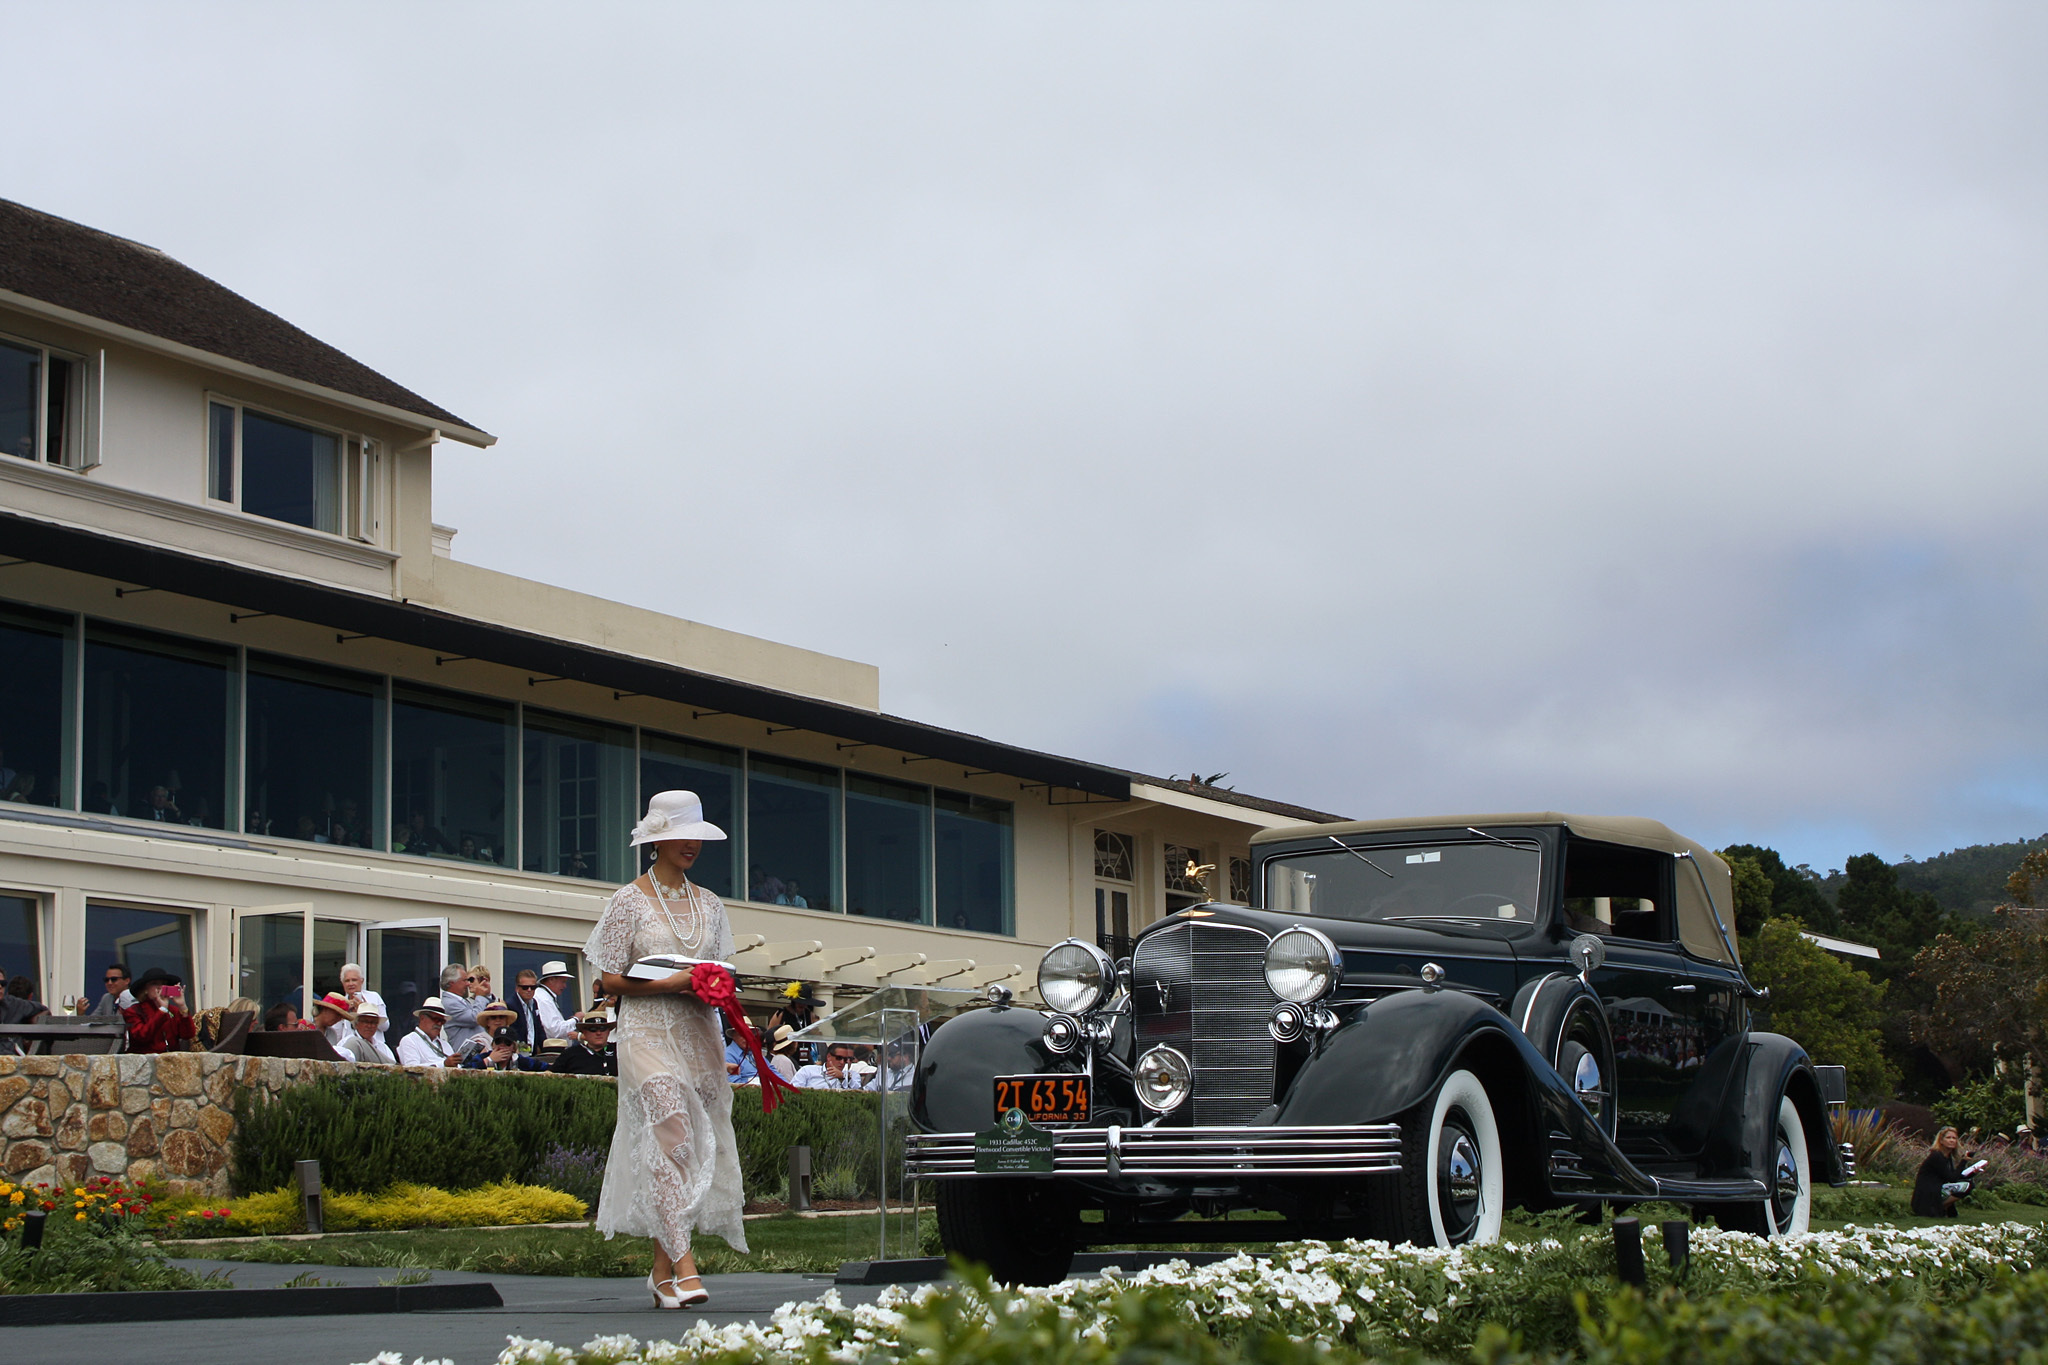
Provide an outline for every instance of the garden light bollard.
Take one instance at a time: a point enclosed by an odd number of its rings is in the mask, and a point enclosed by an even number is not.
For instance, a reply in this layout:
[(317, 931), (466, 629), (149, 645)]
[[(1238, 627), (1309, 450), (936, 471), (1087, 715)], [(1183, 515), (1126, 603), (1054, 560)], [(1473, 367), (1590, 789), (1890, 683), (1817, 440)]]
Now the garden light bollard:
[(311, 1233), (324, 1233), (324, 1226), (321, 1198), (321, 1175), (318, 1160), (301, 1160), (294, 1164), (302, 1197), (307, 1231)]
[(792, 1145), (787, 1148), (788, 1172), (788, 1209), (793, 1212), (811, 1212), (811, 1165), (812, 1149), (807, 1145)]
[(20, 1247), (23, 1252), (31, 1252), (39, 1249), (42, 1242), (47, 1220), (47, 1212), (42, 1210), (33, 1210), (24, 1215)]
[(1640, 1287), (1646, 1285), (1647, 1279), (1639, 1219), (1633, 1217), (1618, 1217), (1612, 1222), (1617, 1275), (1625, 1283)]
[(1683, 1278), (1689, 1254), (1689, 1223), (1682, 1220), (1668, 1220), (1661, 1223), (1664, 1248), (1670, 1261), (1674, 1275)]

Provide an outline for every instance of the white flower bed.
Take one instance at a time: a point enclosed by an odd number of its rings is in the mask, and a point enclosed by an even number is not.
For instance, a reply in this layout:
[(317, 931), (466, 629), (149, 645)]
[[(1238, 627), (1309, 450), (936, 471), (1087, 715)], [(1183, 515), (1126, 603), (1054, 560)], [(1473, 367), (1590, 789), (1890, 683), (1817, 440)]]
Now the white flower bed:
[[(1299, 1338), (1454, 1350), (1471, 1340), (1480, 1322), (1548, 1308), (1573, 1290), (1605, 1281), (1612, 1268), (1611, 1240), (1592, 1234), (1565, 1243), (1553, 1239), (1442, 1251), (1366, 1241), (1294, 1244), (1263, 1260), (1244, 1255), (1198, 1267), (1179, 1260), (1139, 1273), (984, 1296), (970, 1285), (949, 1284), (887, 1290), (875, 1305), (847, 1306), (833, 1290), (812, 1303), (783, 1305), (766, 1324), (695, 1325), (675, 1341), (644, 1343), (627, 1336), (600, 1337), (577, 1349), (513, 1337), (498, 1365), (779, 1365), (816, 1359), (873, 1365), (915, 1358), (918, 1348), (901, 1340), (901, 1331), (920, 1308), (950, 1306), (969, 1322), (989, 1322), (993, 1314), (1054, 1306), (1086, 1335), (1100, 1335), (1112, 1304), (1130, 1289), (1161, 1289), (1179, 1297), (1182, 1313), (1208, 1323), (1220, 1337), (1268, 1331)], [(1954, 1227), (1856, 1227), (1771, 1241), (1696, 1226), (1692, 1231), (1688, 1289), (1763, 1288), (1841, 1277), (1868, 1283), (1904, 1279), (1932, 1288), (1989, 1279), (2001, 1266), (2020, 1272), (2048, 1266), (2048, 1229), (2012, 1223)], [(1652, 1283), (1669, 1282), (1671, 1271), (1654, 1227), (1645, 1229)], [(399, 1353), (386, 1352), (367, 1365), (405, 1365)]]

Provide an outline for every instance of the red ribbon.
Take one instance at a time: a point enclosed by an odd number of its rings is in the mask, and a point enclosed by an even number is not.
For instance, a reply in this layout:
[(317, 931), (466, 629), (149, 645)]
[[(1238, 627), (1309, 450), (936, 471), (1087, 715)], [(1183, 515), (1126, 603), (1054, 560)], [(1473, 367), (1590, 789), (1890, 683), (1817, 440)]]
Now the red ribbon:
[(737, 1035), (751, 1053), (756, 1063), (761, 1090), (763, 1112), (772, 1112), (782, 1100), (785, 1093), (794, 1094), (797, 1088), (772, 1068), (764, 1056), (760, 1039), (751, 1026), (737, 1000), (734, 979), (730, 971), (717, 963), (701, 962), (691, 969), (689, 988), (700, 1000), (720, 1011), (732, 1025)]

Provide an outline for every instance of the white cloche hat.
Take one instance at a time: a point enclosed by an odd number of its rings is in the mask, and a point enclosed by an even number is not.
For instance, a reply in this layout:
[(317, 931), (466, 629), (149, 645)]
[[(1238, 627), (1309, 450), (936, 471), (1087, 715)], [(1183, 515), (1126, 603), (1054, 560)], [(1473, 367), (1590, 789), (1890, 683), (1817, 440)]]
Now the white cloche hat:
[(650, 800), (646, 815), (634, 828), (631, 843), (637, 845), (674, 840), (725, 840), (727, 836), (724, 831), (704, 819), (701, 799), (694, 793), (687, 791), (668, 791), (655, 794)]

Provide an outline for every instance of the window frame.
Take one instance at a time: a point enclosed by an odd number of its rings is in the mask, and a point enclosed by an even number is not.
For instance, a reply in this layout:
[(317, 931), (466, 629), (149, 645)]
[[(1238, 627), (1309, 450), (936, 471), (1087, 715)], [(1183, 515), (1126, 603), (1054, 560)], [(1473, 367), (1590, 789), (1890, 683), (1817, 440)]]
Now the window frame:
[[(208, 388), (202, 406), (202, 497), (207, 505), (275, 524), (362, 544), (382, 544), (385, 479), (385, 444), (372, 436)], [(246, 469), (245, 414), (252, 412), (271, 420), (335, 438), (337, 445), (336, 470), (337, 530), (291, 522), (246, 510), (242, 504)], [(216, 407), (230, 412), (231, 467), (230, 498), (217, 495), (219, 480), (213, 416)]]
[[(36, 400), (36, 453), (33, 457), (10, 456), (24, 462), (79, 472), (98, 462), (88, 458), (89, 445), (86, 432), (89, 356), (15, 333), (0, 332), (0, 344), (38, 351), (38, 390)], [(60, 359), (71, 367), (64, 398), (65, 428), (59, 459), (50, 457), (48, 423), (51, 378), (51, 359)]]

